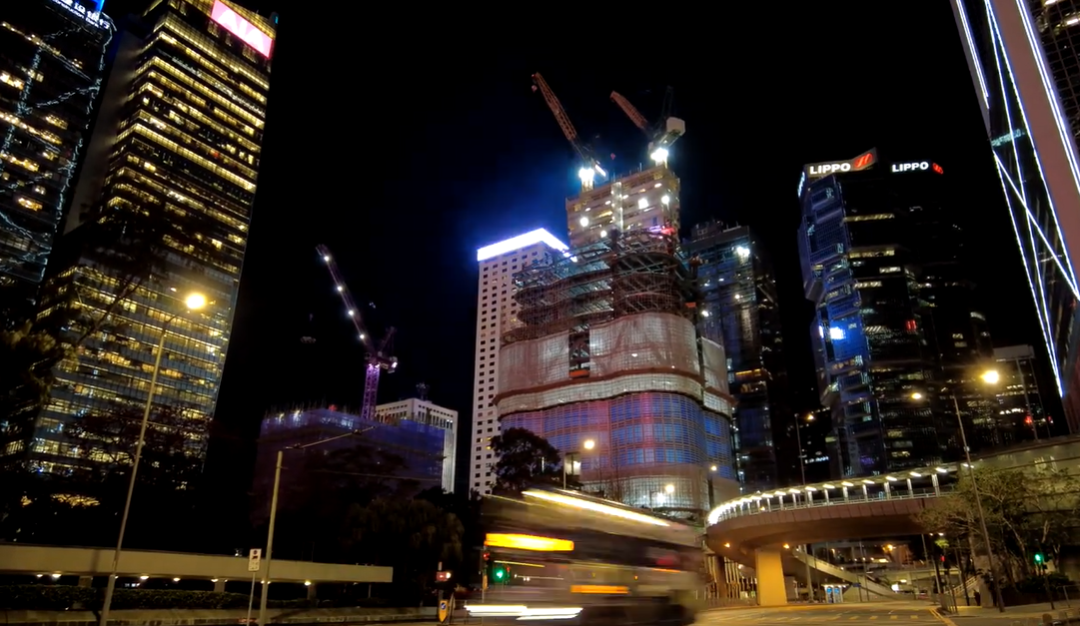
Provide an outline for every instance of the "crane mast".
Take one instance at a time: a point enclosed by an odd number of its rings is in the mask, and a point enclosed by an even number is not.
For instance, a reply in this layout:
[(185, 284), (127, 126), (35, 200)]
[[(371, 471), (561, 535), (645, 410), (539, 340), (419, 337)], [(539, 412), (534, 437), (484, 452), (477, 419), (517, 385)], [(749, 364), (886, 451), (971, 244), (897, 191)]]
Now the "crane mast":
[(588, 146), (582, 142), (576, 129), (558, 98), (540, 74), (536, 73), (532, 75), (535, 90), (539, 90), (567, 139), (584, 163), (578, 174), (584, 188), (591, 189), (596, 175), (606, 177), (607, 173), (601, 165), (599, 160)]
[(685, 132), (686, 126), (684, 120), (671, 115), (673, 96), (673, 90), (669, 87), (666, 92), (660, 120), (655, 126), (651, 126), (643, 115), (622, 95), (613, 91), (610, 97), (630, 119), (634, 124), (646, 134), (650, 142), (648, 148), (650, 156), (657, 164), (666, 163), (671, 147)]
[(336, 290), (346, 308), (347, 316), (351, 319), (359, 339), (365, 350), (365, 382), (360, 416), (362, 420), (376, 421), (377, 394), (381, 371), (392, 373), (396, 370), (398, 362), (397, 358), (389, 355), (389, 349), (396, 331), (393, 327), (388, 328), (382, 340), (376, 344), (365, 326), (360, 310), (356, 305), (335, 261), (326, 245), (319, 245), (315, 248), (327, 266), (335, 285)]

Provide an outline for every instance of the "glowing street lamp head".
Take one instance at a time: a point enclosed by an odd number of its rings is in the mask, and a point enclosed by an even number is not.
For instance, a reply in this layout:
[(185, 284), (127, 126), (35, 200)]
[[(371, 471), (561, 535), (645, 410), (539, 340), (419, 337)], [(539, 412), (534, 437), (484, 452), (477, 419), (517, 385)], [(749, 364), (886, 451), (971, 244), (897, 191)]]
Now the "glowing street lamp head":
[(584, 440), (583, 446), (585, 450), (591, 450), (595, 448), (596, 443), (594, 440), (590, 439), (585, 441)]
[(991, 385), (996, 384), (1000, 381), (999, 373), (995, 370), (988, 370), (981, 375), (982, 381), (986, 383)]
[(190, 310), (198, 310), (203, 308), (206, 306), (207, 302), (206, 298), (202, 294), (192, 293), (185, 300), (185, 305)]
[(918, 392), (915, 392), (911, 394), (911, 398), (914, 400), (920, 400), (923, 398), (923, 394), (922, 394)]

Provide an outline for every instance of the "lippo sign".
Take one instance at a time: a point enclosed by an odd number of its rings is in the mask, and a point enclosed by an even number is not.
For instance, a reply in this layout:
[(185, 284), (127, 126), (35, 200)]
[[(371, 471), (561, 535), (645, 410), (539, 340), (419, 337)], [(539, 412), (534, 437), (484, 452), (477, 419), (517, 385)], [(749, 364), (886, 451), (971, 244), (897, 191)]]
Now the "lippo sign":
[(818, 178), (840, 173), (844, 173), (863, 170), (869, 168), (877, 162), (877, 157), (876, 150), (873, 149), (855, 158), (845, 161), (812, 164), (806, 166), (805, 171), (807, 178)]
[(933, 171), (939, 174), (943, 174), (943, 168), (938, 164), (927, 161), (922, 161), (918, 162), (913, 162), (892, 164), (891, 173), (901, 173), (919, 171)]
[(215, 0), (211, 15), (212, 20), (242, 40), (268, 59), (271, 55), (273, 39), (268, 35), (240, 16), (232, 9), (219, 0)]

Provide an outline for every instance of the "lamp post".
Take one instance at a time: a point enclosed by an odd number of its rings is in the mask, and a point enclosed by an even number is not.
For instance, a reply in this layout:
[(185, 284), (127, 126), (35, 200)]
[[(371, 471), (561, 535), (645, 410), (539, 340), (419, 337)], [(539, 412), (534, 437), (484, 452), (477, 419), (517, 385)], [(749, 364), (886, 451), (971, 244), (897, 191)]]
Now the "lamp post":
[[(804, 456), (801, 440), (801, 420), (797, 413), (795, 425), (798, 449), (798, 454), (802, 484), (806, 484)], [(806, 418), (808, 422), (814, 420), (813, 414), (808, 414)]]
[[(994, 589), (996, 603), (1000, 612), (1004, 613), (1005, 609), (1001, 592), (1002, 578), (998, 576), (983, 507), (971, 458), (958, 401), (954, 391), (949, 390), (957, 420), (962, 445), (975, 499), (977, 513), (989, 561), (990, 570), (994, 575)], [(1000, 378), (998, 372), (994, 370), (989, 370), (980, 375), (980, 379), (987, 384), (997, 384)], [(911, 397), (917, 400), (922, 398), (922, 394), (913, 393)]]
[[(580, 460), (581, 452), (567, 452), (564, 455), (562, 478), (563, 478), (563, 490), (567, 489), (567, 480), (568, 474), (575, 474), (574, 467), (575, 462), (580, 465)], [(594, 449), (596, 444), (594, 440), (588, 439), (583, 442), (583, 447), (586, 451), (590, 451)]]
[[(159, 375), (164, 346), (170, 323), (181, 314), (177, 313), (166, 319), (162, 325), (157, 345), (154, 365), (143, 413), (122, 516), (117, 543), (114, 553), (99, 620), (100, 626), (107, 626), (112, 599), (114, 592), (128, 519), (146, 434), (148, 423)], [(204, 308), (208, 302), (202, 294), (192, 293), (186, 298), (184, 304), (188, 312)]]
[(267, 624), (266, 616), (268, 597), (268, 586), (270, 582), (270, 573), (273, 543), (276, 521), (276, 515), (279, 491), (281, 472), (283, 465), (283, 454), (285, 449), (300, 450), (321, 445), (345, 438), (359, 435), (375, 428), (375, 426), (370, 426), (365, 428), (356, 430), (313, 442), (291, 446), (281, 449), (277, 452), (268, 531), (267, 543), (263, 561), (265, 565), (262, 571), (260, 604), (258, 618), (258, 625), (263, 626)]

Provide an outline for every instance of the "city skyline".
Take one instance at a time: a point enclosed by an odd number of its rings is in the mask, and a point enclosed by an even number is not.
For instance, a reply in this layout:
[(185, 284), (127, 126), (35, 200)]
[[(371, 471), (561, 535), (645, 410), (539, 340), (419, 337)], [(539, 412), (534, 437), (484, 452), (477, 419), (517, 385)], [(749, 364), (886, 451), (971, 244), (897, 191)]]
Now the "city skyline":
[[(290, 129), (308, 113), (295, 95), (270, 98), (267, 179), (271, 188), (256, 199), (252, 254), (244, 272), (236, 328), (217, 414), (221, 452), (211, 452), (210, 469), (217, 471), (216, 453), (230, 471), (250, 454), (256, 412), (247, 399), (257, 390), (267, 405), (288, 403), (283, 383), (299, 369), (321, 372), (319, 384), (327, 401), (356, 406), (363, 384), (360, 350), (307, 245), (328, 235), (358, 300), (371, 302), (378, 324), (398, 326), (402, 368), (379, 395), (382, 402), (406, 395), (417, 382), (429, 382), (435, 401), (462, 411), (462, 434), (473, 417), (467, 394), (475, 383), (463, 362), (472, 351), (470, 305), (476, 247), (541, 226), (558, 233), (566, 222), (565, 201), (577, 191), (577, 166), (541, 98), (529, 90), (529, 75), (540, 68), (552, 80), (575, 123), (618, 165), (613, 171), (633, 170), (648, 157), (641, 137), (607, 96), (616, 88), (652, 119), (660, 109), (664, 85), (675, 86), (675, 112), (687, 121), (690, 130), (673, 151), (672, 166), (682, 180), (682, 236), (692, 225), (712, 219), (754, 227), (775, 261), (781, 313), (790, 348), (785, 358), (796, 410), (813, 409), (815, 393), (806, 321), (808, 312), (800, 297), (790, 226), (798, 219), (791, 174), (802, 165), (878, 145), (936, 155), (961, 187), (994, 201), (996, 188), (988, 183), (976, 109), (937, 102), (934, 115), (919, 112), (926, 95), (900, 93), (930, 70), (954, 78), (965, 71), (962, 60), (951, 61), (961, 45), (946, 12), (938, 11), (930, 23), (952, 37), (939, 49), (944, 68), (913, 69), (901, 55), (889, 56), (894, 78), (871, 85), (882, 97), (876, 108), (853, 110), (843, 119), (830, 119), (809, 134), (777, 145), (743, 129), (768, 120), (763, 129), (783, 126), (753, 103), (769, 98), (746, 98), (729, 113), (713, 114), (709, 80), (695, 72), (643, 62), (594, 75), (537, 51), (517, 51), (502, 65), (485, 64), (483, 74), (463, 83), (442, 73), (431, 79), (449, 93), (478, 92), (488, 123), (481, 132), (468, 131), (473, 114), (448, 101), (455, 115), (430, 117), (426, 113), (398, 139), (377, 135), (394, 159), (409, 166), (372, 174), (363, 193), (342, 197), (340, 184), (315, 186), (305, 197), (289, 196)], [(275, 79), (294, 85), (307, 58), (300, 26), (315, 17), (296, 10), (286, 14), (281, 29), (295, 28), (275, 51)], [(1014, 252), (995, 238), (1009, 228), (1001, 208), (996, 232), (983, 243), (983, 251), (1004, 248), (1001, 260), (990, 262), (983, 276), (1017, 276), (1016, 264), (1003, 258)], [(1023, 316), (1007, 312), (992, 322), (1005, 328), (1004, 343), (1039, 345)], [(840, 86), (828, 101), (800, 103), (805, 118), (821, 118), (851, 93)], [(354, 172), (331, 158), (319, 170), (326, 181), (348, 179)], [(316, 134), (310, 137), (328, 155), (339, 154), (340, 143)], [(966, 124), (965, 150), (942, 138)], [(121, 13), (132, 4), (120, 0), (108, 7)], [(921, 22), (924, 16), (915, 11), (897, 17)], [(390, 250), (394, 239), (411, 248), (408, 252)], [(439, 183), (419, 188), (418, 175)], [(314, 345), (297, 345), (304, 335), (318, 340)], [(419, 87), (391, 81), (411, 94)], [(251, 4), (265, 15), (275, 6)], [(828, 15), (814, 13), (814, 19), (827, 26)], [(485, 166), (485, 153), (501, 156)], [(302, 219), (293, 204), (305, 205)], [(359, 202), (364, 211), (347, 209)], [(848, 39), (866, 36), (845, 32)]]

